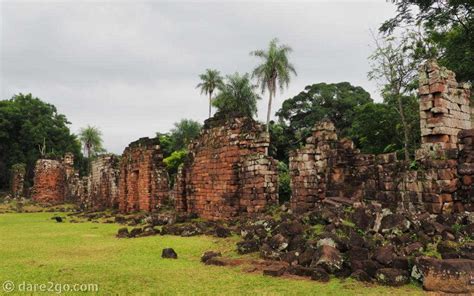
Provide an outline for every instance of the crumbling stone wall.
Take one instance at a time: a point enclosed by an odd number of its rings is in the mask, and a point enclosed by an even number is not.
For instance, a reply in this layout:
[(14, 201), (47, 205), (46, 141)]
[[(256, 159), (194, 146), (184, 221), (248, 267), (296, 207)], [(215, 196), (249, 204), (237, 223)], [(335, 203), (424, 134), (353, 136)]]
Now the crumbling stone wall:
[(458, 137), (460, 142), (460, 153), (458, 167), (458, 172), (460, 180), (460, 190), (456, 191), (455, 199), (463, 204), (468, 211), (474, 211), (474, 128), (469, 130), (464, 130), (460, 132)]
[(17, 164), (13, 165), (10, 171), (11, 181), (10, 180), (12, 198), (13, 197), (14, 198), (22, 197), (24, 194), (25, 185), (26, 165), (21, 163), (22, 164)]
[(32, 191), (32, 199), (36, 201), (58, 203), (65, 201), (66, 191), (66, 173), (64, 164), (60, 160), (44, 159), (39, 159), (36, 163), (34, 171), (34, 185)]
[(438, 149), (457, 149), (457, 145), (458, 141), (457, 136), (461, 130), (471, 128), (470, 86), (468, 83), (458, 83), (453, 72), (437, 65), (433, 60), (424, 64), (420, 67), (419, 76), (420, 119), (421, 128), (422, 144), (425, 148)]
[(142, 138), (130, 144), (125, 150), (122, 156), (120, 164), (119, 191), (119, 208), (122, 212), (145, 211), (151, 211), (158, 206), (163, 204), (169, 197), (169, 188), (168, 175), (165, 167), (163, 163), (163, 156), (160, 149), (158, 138), (148, 139), (150, 138)]
[[(117, 209), (119, 201), (119, 182), (120, 168), (119, 164), (120, 158), (113, 154), (105, 154), (99, 156), (91, 162), (89, 175), (78, 182), (76, 186), (70, 186), (79, 190), (78, 195), (82, 206), (85, 208), (94, 210), (113, 209)], [(85, 186), (85, 188), (77, 188), (77, 185), (80, 186)]]
[(269, 135), (265, 132), (263, 127), (252, 119), (239, 117), (228, 119), (216, 117), (206, 121), (205, 125), (198, 139), (190, 145), (188, 158), (179, 172), (175, 182), (173, 193), (177, 210), (197, 214), (201, 217), (215, 220), (228, 218), (244, 213), (252, 213), (261, 211), (264, 207), (270, 204), (277, 204), (278, 198), (278, 189), (276, 161), (266, 155), (269, 144)]
[[(290, 154), (290, 169), (292, 192), (291, 205), (294, 210), (301, 212), (313, 209), (318, 202), (335, 203), (351, 203), (365, 199), (378, 201), (385, 207), (396, 209), (413, 209), (426, 210), (435, 213), (463, 210), (466, 200), (463, 196), (472, 194), (470, 188), (459, 191), (461, 183), (458, 173), (469, 175), (461, 180), (468, 184), (473, 172), (465, 169), (470, 165), (472, 142), (464, 129), (470, 128), (469, 85), (457, 83), (452, 72), (438, 66), (431, 61), (421, 67), (420, 76), (420, 123), (422, 131), (422, 147), (416, 153), (417, 167), (410, 167), (409, 163), (398, 160), (395, 153), (377, 155), (361, 154), (348, 139), (338, 140), (334, 125), (327, 121), (318, 123), (313, 130), (312, 136), (307, 139), (306, 145)], [(465, 147), (458, 160), (459, 151), (457, 145), (458, 133)]]

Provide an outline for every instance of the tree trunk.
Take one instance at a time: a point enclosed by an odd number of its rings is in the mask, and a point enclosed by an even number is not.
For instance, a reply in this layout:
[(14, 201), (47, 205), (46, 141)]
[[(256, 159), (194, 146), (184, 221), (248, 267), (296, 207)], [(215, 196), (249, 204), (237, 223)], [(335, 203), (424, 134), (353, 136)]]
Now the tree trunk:
[(212, 92), (209, 92), (209, 114), (208, 118), (212, 117), (211, 116), (211, 112), (212, 100)]
[(269, 94), (268, 109), (267, 114), (266, 127), (266, 131), (269, 132), (269, 126), (271, 110), (272, 102), (273, 91), (271, 86), (269, 89)]
[(409, 152), (408, 149), (409, 139), (408, 132), (409, 134), (408, 127), (404, 113), (403, 105), (402, 100), (402, 96), (399, 94), (397, 94), (397, 98), (399, 107), (399, 111), (402, 122), (404, 134), (404, 152), (405, 160), (408, 161), (410, 160)]

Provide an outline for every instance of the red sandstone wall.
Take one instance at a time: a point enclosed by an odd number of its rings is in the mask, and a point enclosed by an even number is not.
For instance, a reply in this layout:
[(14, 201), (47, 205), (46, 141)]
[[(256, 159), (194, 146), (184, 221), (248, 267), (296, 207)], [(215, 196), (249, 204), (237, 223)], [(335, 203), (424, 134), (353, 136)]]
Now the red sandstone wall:
[(39, 159), (36, 163), (35, 169), (34, 182), (32, 193), (32, 199), (41, 202), (48, 202), (59, 203), (65, 201), (66, 183), (66, 175), (63, 163), (57, 160), (43, 159)]
[(269, 143), (269, 137), (262, 127), (250, 118), (235, 118), (228, 120), (213, 118), (207, 121), (199, 139), (190, 146), (190, 152), (188, 160), (180, 171), (176, 180), (174, 191), (176, 209), (197, 214), (201, 217), (209, 219), (225, 219), (243, 213), (252, 213), (260, 211), (268, 204), (276, 204), (278, 199), (278, 192), (276, 165), (274, 160), (265, 156)]
[(130, 144), (125, 150), (122, 156), (120, 166), (119, 189), (119, 208), (121, 212), (144, 211), (151, 211), (165, 202), (169, 195), (168, 175), (163, 163), (163, 156), (160, 150), (158, 139), (143, 138)]

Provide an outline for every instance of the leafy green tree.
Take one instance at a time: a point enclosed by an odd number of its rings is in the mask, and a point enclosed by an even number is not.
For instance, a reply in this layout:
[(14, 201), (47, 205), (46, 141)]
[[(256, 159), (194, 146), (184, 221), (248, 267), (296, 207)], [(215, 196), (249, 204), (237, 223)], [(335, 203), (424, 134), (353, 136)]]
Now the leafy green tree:
[[(441, 64), (449, 68), (455, 72), (459, 80), (474, 80), (474, 20), (473, 16), (474, 2), (470, 0), (391, 0), (397, 6), (397, 14), (392, 18), (386, 21), (380, 26), (379, 30), (388, 35), (396, 35), (396, 30), (402, 28), (412, 28), (421, 27), (424, 37), (418, 44), (418, 48), (415, 53), (425, 58), (437, 58)], [(425, 43), (430, 43), (435, 45), (435, 51), (425, 51), (422, 49)]]
[(289, 157), (289, 151), (297, 147), (297, 142), (289, 126), (286, 125), (285, 122), (278, 122), (270, 121), (270, 138), (269, 155), (278, 161), (288, 163)]
[(290, 182), (291, 184), (291, 179), (288, 166), (286, 163), (282, 162), (278, 162), (278, 166), (279, 186), (279, 200), (280, 204), (290, 201), (291, 195), (291, 189)]
[(354, 86), (347, 82), (333, 84), (319, 83), (306, 86), (304, 90), (294, 97), (284, 101), (281, 108), (277, 113), (280, 121), (286, 123), (289, 128), (286, 132), (294, 135), (294, 142), (300, 141), (308, 136), (315, 123), (325, 118), (327, 118), (334, 122), (336, 128), (341, 136), (348, 136), (353, 120), (355, 107), (363, 105), (372, 101), (370, 94), (361, 87)]
[(179, 167), (184, 161), (188, 153), (187, 150), (183, 149), (181, 150), (173, 151), (171, 155), (164, 159), (164, 163), (170, 176), (175, 176), (177, 172)]
[(160, 143), (160, 148), (163, 154), (164, 159), (165, 158), (171, 155), (172, 151), (173, 153), (172, 146), (172, 141), (171, 137), (169, 133), (161, 133), (157, 132), (156, 135), (157, 138), (158, 136)]
[(201, 78), (201, 83), (200, 83), (195, 87), (200, 89), (201, 90), (201, 94), (207, 94), (209, 97), (209, 118), (211, 117), (212, 95), (214, 91), (215, 90), (220, 86), (223, 84), (223, 79), (219, 71), (211, 69), (206, 69), (205, 73), (199, 75), (200, 80)]
[(261, 99), (256, 90), (256, 86), (252, 85), (249, 74), (241, 75), (235, 72), (235, 74), (227, 76), (225, 84), (224, 84), (219, 87), (219, 92), (212, 104), (219, 110), (217, 111), (226, 116), (247, 116), (251, 118), (257, 114), (257, 100)]
[(41, 157), (56, 158), (60, 158), (67, 152), (72, 152), (75, 156), (75, 164), (80, 164), (82, 159), (80, 144), (76, 136), (71, 133), (68, 125), (70, 124), (64, 115), (58, 113), (56, 108), (52, 105), (44, 102), (30, 94), (25, 95), (20, 93), (14, 96), (9, 100), (0, 100), (0, 188), (7, 188), (9, 181), (9, 168), (16, 163), (25, 163), (27, 172), (27, 182), (30, 184), (33, 176), (33, 170), (37, 159)]
[(182, 119), (182, 120), (174, 124), (174, 128), (170, 131), (171, 150), (174, 151), (182, 150), (187, 148), (187, 145), (199, 135), (202, 128), (202, 126), (199, 122), (189, 119)]
[(95, 127), (89, 125), (85, 128), (81, 128), (79, 135), (79, 138), (84, 147), (84, 151), (87, 155), (87, 158), (90, 159), (100, 153), (105, 151), (102, 145), (103, 143), (102, 136), (102, 132), (96, 127)]
[(392, 105), (399, 115), (403, 129), (403, 143), (404, 157), (407, 162), (410, 158), (410, 128), (406, 112), (403, 98), (409, 96), (413, 95), (416, 83), (418, 65), (421, 61), (413, 53), (413, 49), (410, 45), (410, 37), (405, 36), (397, 37), (390, 36), (380, 38), (374, 37), (375, 49), (373, 53), (369, 58), (371, 62), (371, 70), (368, 74), (369, 79), (377, 81), (382, 87), (382, 96), (385, 98), (391, 98)]
[(269, 46), (267, 50), (260, 50), (252, 51), (250, 54), (261, 59), (262, 63), (253, 70), (252, 76), (257, 78), (258, 84), (261, 88), (263, 95), (267, 89), (269, 94), (266, 125), (267, 131), (269, 133), (271, 110), (273, 97), (275, 96), (277, 87), (282, 91), (289, 85), (291, 74), (297, 74), (293, 65), (289, 62), (288, 57), (292, 50), (288, 45), (278, 45), (278, 40), (276, 38), (270, 41)]

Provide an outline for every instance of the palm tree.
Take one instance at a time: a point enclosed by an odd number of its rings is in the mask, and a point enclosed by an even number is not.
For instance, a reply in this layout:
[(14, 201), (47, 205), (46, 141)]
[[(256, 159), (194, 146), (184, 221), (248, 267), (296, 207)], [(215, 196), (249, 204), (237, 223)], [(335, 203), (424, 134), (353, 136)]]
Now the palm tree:
[(276, 93), (277, 84), (281, 91), (289, 85), (291, 72), (295, 75), (297, 74), (293, 66), (288, 60), (288, 54), (293, 51), (288, 45), (278, 45), (278, 39), (275, 38), (270, 41), (269, 46), (267, 51), (261, 50), (252, 51), (250, 54), (262, 59), (262, 64), (258, 65), (253, 71), (252, 76), (257, 78), (258, 84), (261, 88), (263, 95), (267, 89), (269, 92), (269, 96), (266, 125), (267, 133), (269, 130), (269, 126), (271, 110), (272, 100)]
[(104, 150), (102, 146), (102, 132), (96, 127), (94, 127), (89, 125), (85, 128), (81, 128), (79, 135), (79, 138), (82, 143), (84, 147), (84, 152), (88, 153), (87, 154), (87, 159), (91, 159), (89, 158), (97, 153), (104, 151)]
[(201, 94), (205, 94), (209, 95), (209, 117), (210, 119), (211, 115), (212, 95), (215, 89), (222, 85), (223, 81), (219, 71), (211, 69), (206, 69), (205, 73), (199, 75), (199, 79), (200, 78), (202, 82), (197, 85), (196, 88), (200, 88), (201, 90)]
[(219, 86), (220, 92), (213, 101), (213, 105), (218, 108), (219, 111), (227, 116), (233, 116), (233, 115), (253, 117), (257, 112), (257, 100), (261, 99), (256, 90), (256, 86), (252, 84), (249, 73), (242, 75), (238, 73), (226, 76), (226, 83)]

